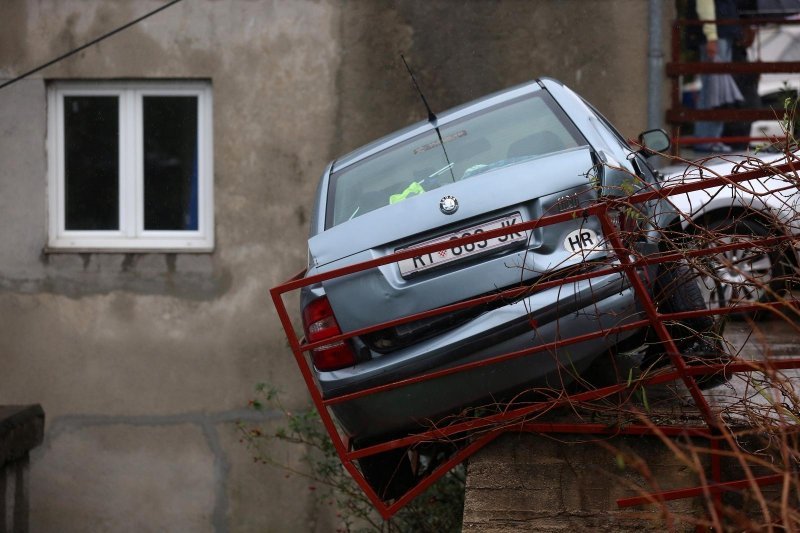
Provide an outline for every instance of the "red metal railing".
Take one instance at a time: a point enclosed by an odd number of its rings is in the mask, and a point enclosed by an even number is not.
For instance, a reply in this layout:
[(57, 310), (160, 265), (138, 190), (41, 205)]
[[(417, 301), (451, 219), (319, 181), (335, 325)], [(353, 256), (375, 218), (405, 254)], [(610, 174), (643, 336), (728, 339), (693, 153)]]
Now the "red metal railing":
[[(314, 404), (344, 466), (384, 518), (389, 518), (448, 471), (503, 433), (510, 431), (545, 433), (667, 435), (683, 435), (709, 439), (711, 450), (718, 450), (727, 439), (721, 438), (731, 431), (722, 421), (699, 387), (696, 378), (717, 372), (734, 373), (800, 368), (800, 358), (756, 361), (735, 360), (731, 362), (693, 366), (687, 364), (665, 324), (670, 321), (705, 315), (720, 315), (785, 306), (786, 302), (762, 303), (715, 309), (670, 313), (661, 312), (638, 272), (647, 265), (715, 254), (726, 250), (773, 246), (792, 238), (787, 235), (762, 237), (708, 248), (664, 252), (642, 257), (626, 246), (609, 216), (609, 210), (656, 200), (669, 201), (669, 197), (722, 186), (737, 186), (749, 180), (782, 173), (797, 179), (794, 163), (782, 164), (660, 188), (652, 188), (624, 198), (606, 199), (588, 207), (546, 216), (510, 227), (403, 251), (307, 277), (302, 272), (270, 291), (291, 348)], [(577, 218), (597, 217), (610, 244), (608, 265), (591, 272), (582, 272), (559, 279), (516, 288), (400, 318), (309, 344), (297, 335), (283, 297), (303, 287), (396, 262), (417, 255), (436, 252), (450, 246), (481, 241), (497, 236), (538, 228)], [(619, 272), (627, 278), (644, 313), (644, 318), (631, 323), (516, 351), (331, 398), (324, 398), (315, 378), (315, 371), (307, 354), (314, 348), (381, 329), (482, 304), (497, 298), (513, 298), (555, 286), (568, 284), (612, 273)], [(647, 373), (636, 379), (536, 402), (510, 403), (497, 413), (454, 421), (441, 427), (423, 428), (405, 437), (383, 441), (357, 450), (351, 449), (349, 439), (337, 429), (330, 407), (367, 396), (539, 353), (602, 337), (613, 333), (643, 327), (652, 328), (665, 348), (674, 369)], [(537, 415), (561, 406), (575, 407), (624, 394), (629, 396), (641, 387), (677, 381), (686, 385), (705, 427), (659, 425), (646, 421), (620, 426), (592, 423), (551, 423), (531, 420)], [(387, 451), (457, 437), (464, 443), (453, 455), (394, 501), (383, 501), (362, 474), (355, 461)], [(718, 499), (721, 491), (747, 486), (747, 480), (722, 482), (719, 452), (710, 453), (712, 485), (619, 500), (620, 507), (709, 493)], [(773, 476), (756, 480), (758, 484), (776, 483), (778, 479)]]
[(753, 141), (772, 143), (785, 140), (785, 137), (753, 137), (749, 136), (693, 137), (681, 136), (681, 128), (683, 124), (702, 121), (730, 122), (779, 121), (783, 118), (784, 109), (754, 108), (730, 108), (702, 109), (688, 108), (683, 105), (682, 92), (682, 77), (688, 75), (717, 74), (752, 74), (785, 73), (800, 74), (800, 62), (794, 61), (713, 62), (684, 61), (682, 57), (683, 47), (681, 36), (682, 29), (709, 23), (720, 25), (733, 25), (759, 27), (772, 25), (781, 26), (800, 26), (800, 19), (772, 18), (748, 18), (739, 20), (719, 20), (713, 21), (680, 19), (673, 22), (671, 36), (671, 60), (666, 66), (666, 74), (671, 79), (670, 106), (666, 114), (666, 120), (670, 125), (673, 150), (673, 155), (677, 155), (678, 149), (682, 146), (716, 142), (745, 143)]

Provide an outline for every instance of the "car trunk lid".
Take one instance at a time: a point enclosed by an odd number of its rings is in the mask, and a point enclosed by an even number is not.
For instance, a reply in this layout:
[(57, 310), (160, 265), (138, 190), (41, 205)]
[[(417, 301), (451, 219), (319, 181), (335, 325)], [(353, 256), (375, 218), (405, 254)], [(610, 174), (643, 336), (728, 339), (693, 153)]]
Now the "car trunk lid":
[[(471, 177), (375, 210), (331, 228), (311, 238), (308, 243), (314, 272), (323, 272), (384, 256), (403, 248), (509, 215), (518, 214), (520, 223), (545, 215), (540, 199), (580, 186), (590, 187), (588, 174), (593, 164), (590, 147), (583, 146), (505, 167)], [(347, 331), (448, 304), (514, 284), (571, 261), (560, 245), (567, 232), (577, 221), (566, 228), (561, 224), (529, 232), (527, 246), (524, 241), (490, 253), (488, 257), (470, 258), (403, 278), (396, 263), (326, 281), (323, 285), (342, 329)], [(440, 209), (440, 201), (447, 196), (457, 199), (459, 209), (447, 216)], [(538, 251), (534, 254), (526, 253), (530, 248)]]

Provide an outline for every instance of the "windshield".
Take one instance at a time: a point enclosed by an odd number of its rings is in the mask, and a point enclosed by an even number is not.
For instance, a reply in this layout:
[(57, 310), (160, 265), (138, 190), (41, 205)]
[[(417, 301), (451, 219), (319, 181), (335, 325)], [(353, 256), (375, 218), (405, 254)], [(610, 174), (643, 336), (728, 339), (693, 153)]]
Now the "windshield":
[(444, 150), (435, 130), (387, 149), (373, 156), (333, 174), (329, 185), (326, 222), (328, 228), (377, 209), (435, 189), (443, 185), (478, 175), (494, 169), (587, 144), (574, 126), (546, 92), (542, 91), (535, 94), (490, 108), (440, 127)]

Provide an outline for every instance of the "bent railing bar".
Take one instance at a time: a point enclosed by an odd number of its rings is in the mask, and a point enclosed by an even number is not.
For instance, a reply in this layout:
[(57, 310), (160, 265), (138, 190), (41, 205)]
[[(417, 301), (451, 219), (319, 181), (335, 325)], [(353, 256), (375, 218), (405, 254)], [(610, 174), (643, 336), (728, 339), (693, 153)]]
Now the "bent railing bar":
[[(428, 430), (423, 432), (363, 448), (346, 454), (348, 459), (356, 459), (397, 448), (409, 446), (421, 442), (442, 440), (455, 435), (504, 423), (518, 425), (523, 417), (556, 407), (572, 404), (578, 404), (608, 397), (624, 391), (632, 391), (641, 387), (660, 384), (674, 381), (682, 375), (676, 370), (664, 371), (641, 377), (628, 383), (620, 383), (588, 391), (558, 397), (551, 400), (532, 403), (500, 413)], [(760, 365), (757, 361), (738, 363), (727, 363), (690, 367), (685, 370), (684, 375), (699, 375), (712, 373), (732, 367), (741, 372), (757, 371), (761, 368), (800, 368), (800, 358)]]
[[(569, 344), (571, 339), (565, 339), (563, 340), (554, 342), (551, 346), (540, 347), (536, 347), (532, 350), (528, 351), (535, 351), (550, 348), (555, 346)], [(708, 314), (716, 312), (725, 312), (718, 310), (707, 311), (698, 312), (695, 314)], [(558, 280), (553, 284), (562, 284), (568, 281), (563, 279), (562, 280)], [(574, 342), (579, 342), (586, 339), (577, 338)], [(609, 332), (606, 330), (598, 333), (601, 335)], [(692, 374), (702, 373), (702, 371), (693, 371)], [(374, 391), (365, 391), (364, 395), (365, 395), (371, 392), (376, 392)], [(488, 361), (483, 363), (486, 365), (491, 363)], [(590, 337), (596, 336), (598, 335), (590, 334), (589, 333)], [(423, 379), (429, 379), (434, 376), (430, 376)], [(738, 245), (733, 245), (732, 248), (738, 247)], [(596, 276), (596, 273), (586, 273), (590, 275), (595, 274)], [(662, 259), (666, 261), (666, 257)], [(715, 250), (711, 249), (712, 253)], [(633, 327), (632, 325), (628, 327)], [(402, 386), (401, 384), (397, 386)], [(352, 398), (347, 399), (353, 399)], [(691, 312), (694, 313), (696, 312)]]
[[(642, 436), (653, 435), (653, 427), (642, 424), (633, 424), (622, 426), (613, 426), (605, 424), (591, 423), (576, 423), (524, 422), (518, 430), (527, 432), (538, 433), (577, 434), (637, 435)], [(701, 437), (708, 439), (717, 439), (707, 428), (663, 425), (657, 427), (659, 432), (667, 436), (678, 436)]]
[(663, 343), (673, 365), (678, 371), (682, 380), (686, 386), (709, 427), (714, 429), (720, 427), (720, 421), (713, 414), (710, 406), (701, 391), (693, 376), (686, 374), (687, 364), (684, 360), (673, 338), (666, 328), (648, 291), (636, 271), (636, 266), (631, 260), (626, 249), (614, 228), (605, 210), (602, 210), (599, 217), (602, 227), (617, 254), (618, 259), (626, 269), (626, 275), (647, 315), (651, 320), (651, 326)]
[[(501, 435), (510, 432), (518, 432), (556, 434), (611, 435), (638, 435), (642, 436), (653, 435), (653, 431), (650, 426), (633, 424), (622, 427), (591, 423), (547, 423), (527, 422), (515, 428), (504, 427), (492, 430), (480, 436), (477, 440), (458, 452), (450, 459), (435, 469), (430, 476), (414, 487), (414, 492), (410, 491), (387, 508), (391, 516), (420, 493), (427, 489), (439, 478), (451, 469)], [(707, 429), (676, 426), (658, 426), (659, 431), (668, 436), (685, 436), (706, 438), (713, 442), (715, 438)]]
[(600, 399), (638, 386), (653, 385), (674, 381), (682, 376), (698, 376), (724, 371), (732, 373), (763, 371), (774, 369), (787, 369), (800, 367), (800, 358), (784, 358), (780, 360), (758, 361), (746, 361), (690, 366), (683, 371), (661, 372), (632, 381), (630, 385), (622, 386), (615, 385), (571, 396), (567, 399), (558, 399), (529, 405), (525, 407), (490, 417), (486, 417), (487, 424), (472, 421), (464, 425), (456, 425), (440, 428), (365, 448), (348, 454), (348, 458), (355, 459), (424, 441), (437, 440), (481, 427), (516, 419), (543, 410), (573, 402), (580, 402)]
[(800, 62), (777, 61), (773, 62), (727, 62), (723, 63), (705, 62), (683, 62), (681, 55), (681, 26), (698, 26), (708, 23), (723, 25), (742, 25), (755, 26), (771, 24), (792, 26), (798, 24), (798, 20), (775, 18), (755, 18), (708, 21), (704, 20), (680, 19), (674, 21), (671, 31), (671, 61), (666, 64), (665, 72), (671, 80), (670, 97), (670, 106), (666, 114), (667, 121), (671, 124), (673, 155), (677, 155), (679, 145), (695, 144), (712, 141), (747, 142), (762, 139), (749, 137), (741, 138), (731, 137), (709, 138), (692, 138), (680, 137), (680, 123), (707, 120), (715, 120), (727, 122), (743, 121), (750, 122), (758, 120), (774, 120), (770, 110), (755, 108), (741, 109), (697, 110), (684, 107), (681, 95), (680, 76), (686, 74), (729, 74), (748, 73), (752, 74), (771, 73), (800, 73)]
[(399, 388), (461, 372), (492, 365), (574, 344), (600, 338), (606, 335), (643, 327), (650, 322), (646, 318), (631, 323), (564, 339), (491, 357), (483, 360), (467, 363), (453, 367), (369, 388), (323, 400), (323, 405), (329, 406), (347, 402), (366, 396)]
[(453, 468), (500, 436), (504, 432), (498, 431), (482, 435), (463, 449), (459, 451), (452, 457), (440, 465), (412, 489), (402, 496), (390, 506), (386, 509), (390, 517), (414, 498), (423, 492), (444, 475)]
[[(662, 433), (668, 436), (684, 434), (712, 439), (721, 438), (707, 429), (657, 425), (649, 426), (632, 425), (621, 427), (609, 426), (598, 424), (564, 424), (525, 422), (517, 422), (504, 426), (494, 427), (488, 430), (490, 436), (510, 431), (522, 431), (589, 434), (633, 434), (642, 435)], [(753, 371), (762, 368), (800, 368), (800, 359), (786, 359), (778, 361), (774, 361), (719, 364), (687, 369), (687, 373), (698, 374), (725, 369), (733, 371)], [(456, 434), (467, 430), (459, 427), (457, 431), (434, 431), (412, 438), (398, 439), (357, 451), (348, 455), (346, 462), (391, 449), (407, 446), (426, 440), (441, 440), (443, 433)], [(402, 497), (402, 505), (400, 500), (388, 508), (381, 502), (377, 507), (381, 512), (388, 511), (387, 517), (392, 515), (406, 503), (418, 495), (446, 472), (450, 467), (454, 466), (476, 451), (475, 447), (471, 446), (467, 449), (460, 451), (447, 463), (448, 467), (436, 475), (436, 471), (424, 480), (425, 486), (416, 486)], [(608, 391), (597, 390), (575, 395), (559, 401), (548, 402), (507, 413), (504, 418), (517, 418), (555, 404), (562, 404), (570, 402), (581, 403), (607, 394), (595, 394)], [(668, 373), (646, 379), (636, 384), (656, 384), (676, 379), (679, 374), (676, 370)], [(618, 386), (607, 387), (618, 392), (627, 388)], [(473, 443), (477, 448), (482, 445)]]
[[(606, 209), (605, 204), (622, 205), (638, 204), (705, 189), (734, 185), (748, 180), (796, 172), (794, 161), (783, 164), (764, 168), (753, 169), (723, 176), (717, 176), (700, 179), (693, 182), (667, 186), (658, 189), (654, 188), (625, 197), (624, 200), (605, 198), (588, 207), (575, 209), (517, 224), (510, 228), (499, 228), (474, 235), (459, 238), (457, 242), (461, 244), (475, 243), (490, 238), (502, 236), (515, 231), (527, 231), (554, 224), (588, 216), (596, 216), (601, 209)], [(304, 278), (291, 280), (273, 288), (269, 292), (282, 294), (305, 286), (392, 263), (418, 255), (437, 252), (446, 248), (452, 243), (447, 241), (395, 252), (385, 256), (338, 268), (327, 272)]]
[[(374, 325), (354, 330), (313, 343), (301, 343), (300, 350), (307, 352), (315, 348), (399, 325), (472, 307), (498, 300), (519, 298), (525, 296), (530, 296), (547, 289), (593, 278), (623, 272), (623, 267), (619, 264), (611, 264), (604, 268), (567, 276), (561, 278), (541, 281), (534, 279), (527, 285), (504, 290), (494, 294), (479, 297), (398, 318)], [(693, 250), (656, 254), (636, 258), (635, 265), (639, 267), (675, 261), (685, 258), (693, 258), (706, 256), (732, 250), (771, 246), (787, 240), (785, 236), (760, 238)], [(753, 310), (741, 305), (726, 313), (737, 313), (742, 311)], [(455, 239), (447, 244), (460, 243), (460, 239)], [(692, 311), (691, 313), (705, 314), (705, 311)], [(609, 263), (598, 262), (598, 266)], [(724, 309), (717, 314), (725, 314)], [(700, 315), (685, 315), (687, 317)]]
[[(430, 476), (421, 482), (386, 509), (389, 516), (393, 515), (415, 497), (428, 488), (448, 471), (506, 432), (552, 433), (599, 435), (653, 435), (652, 427), (640, 425), (631, 425), (623, 427), (616, 427), (599, 424), (557, 423), (535, 423), (527, 422), (518, 427), (510, 428), (497, 428), (482, 435), (433, 471)], [(688, 428), (677, 426), (658, 426), (659, 431), (665, 435), (672, 436), (688, 436), (706, 438), (713, 441), (713, 437), (707, 430), (700, 428)]]
[[(752, 486), (751, 480), (744, 479), (733, 481), (719, 482), (703, 486), (688, 488), (676, 489), (634, 497), (617, 499), (617, 506), (621, 508), (646, 504), (659, 503), (659, 500), (667, 501), (672, 500), (700, 496), (707, 490), (714, 494), (720, 494), (726, 491), (733, 491)], [(784, 474), (776, 474), (758, 477), (752, 481), (759, 486), (766, 486), (780, 483), (784, 481)]]
[(402, 250), (377, 258), (345, 266), (298, 280), (288, 282), (273, 288), (270, 292), (276, 291), (281, 294), (309, 285), (363, 271), (417, 256), (440, 251), (451, 246), (455, 242), (462, 244), (470, 244), (516, 232), (532, 230), (540, 227), (568, 221), (596, 214), (600, 204), (595, 204), (584, 209), (575, 209), (552, 215), (547, 215), (540, 218), (506, 227), (502, 227), (476, 234), (447, 241)]
[[(556, 405), (588, 401), (630, 388), (621, 384), (521, 408), (483, 419), (481, 424), (473, 420), (367, 448), (348, 454), (343, 440), (322, 401), (321, 395), (317, 389), (307, 361), (302, 353), (281, 297), (283, 293), (316, 281), (313, 277), (300, 279), (300, 274), (289, 282), (270, 291), (301, 371), (324, 424), (345, 467), (379, 511), (385, 517), (391, 516), (400, 506), (414, 497), (439, 476), (430, 476), (424, 480), (425, 487), (419, 484), (407, 493), (390, 508), (385, 505), (371, 488), (351, 460), (386, 450), (412, 444), (433, 436), (436, 440), (491, 424), (515, 419), (515, 424), (491, 428), (490, 432), (502, 432), (517, 427), (519, 418)], [(617, 255), (624, 251), (625, 273), (632, 281), (641, 283), (635, 270), (638, 264), (627, 257), (628, 250), (624, 247), (606, 214), (609, 202), (586, 208), (551, 216), (515, 226), (514, 230), (534, 229), (548, 222), (555, 223), (574, 218), (577, 212), (582, 216), (596, 215), (600, 218), (604, 231), (611, 240)], [(626, 202), (630, 204), (716, 186), (723, 186), (773, 174), (762, 168), (725, 177), (706, 179), (701, 183), (685, 184), (667, 187), (658, 191), (647, 191), (627, 198)], [(681, 378), (695, 384), (692, 375), (707, 373), (711, 367), (688, 368), (676, 365), (677, 371), (643, 380), (639, 383), (654, 383)], [(368, 262), (348, 268), (354, 272), (397, 261), (402, 258), (403, 253), (409, 256), (427, 252), (426, 247), (420, 247)], [(667, 315), (660, 315), (644, 289), (645, 301), (651, 308), (653, 325), (663, 327), (663, 321)], [(327, 279), (346, 274), (347, 267), (318, 276)], [(461, 238), (459, 242), (481, 241), (487, 237), (488, 232), (475, 238)], [(780, 172), (793, 171), (795, 167), (790, 163), (775, 168)], [(797, 361), (784, 361), (782, 365), (770, 365), (774, 368), (781, 366), (797, 368)], [(673, 342), (665, 328), (659, 335), (664, 341)], [(753, 370), (753, 363), (739, 363), (743, 371)], [(511, 232), (502, 228), (492, 232), (501, 235)], [(720, 366), (731, 370), (735, 362)], [(458, 454), (459, 462), (470, 453)], [(743, 248), (742, 243), (737, 243), (730, 248)], [(565, 280), (554, 280), (557, 284), (564, 284)], [(435, 251), (437, 245), (430, 245), (431, 250)], [(669, 356), (677, 355), (676, 349)]]
[[(374, 325), (354, 330), (316, 342), (301, 344), (301, 349), (306, 352), (320, 346), (363, 335), (391, 327), (461, 310), (500, 300), (513, 300), (534, 295), (542, 291), (558, 286), (621, 272), (622, 268), (617, 264), (610, 267), (577, 274), (570, 275), (550, 280), (544, 280), (537, 278), (526, 281), (527, 284), (486, 295), (443, 306), (433, 309), (412, 314), (399, 318), (390, 320)], [(455, 239), (447, 242), (450, 246), (459, 244), (460, 240)], [(598, 261), (598, 265), (605, 264)]]
[[(711, 452), (710, 459), (711, 480), (717, 485), (723, 482), (722, 477), (722, 468), (720, 452), (720, 441), (717, 439), (711, 439), (709, 442)], [(724, 509), (723, 510), (722, 491), (716, 491), (711, 493), (713, 504), (713, 508), (718, 517), (723, 515)]]
[[(500, 299), (521, 297), (557, 286), (620, 272), (624, 269), (619, 265), (609, 265), (604, 268), (567, 276), (556, 279), (532, 280), (528, 284), (456, 303), (430, 310), (417, 313), (371, 326), (351, 331), (314, 343), (301, 344), (302, 351), (308, 351), (323, 345), (418, 320), (468, 308)], [(736, 249), (745, 249), (769, 246), (787, 241), (788, 237), (784, 235), (736, 242), (693, 250), (659, 253), (637, 258), (635, 262), (637, 267), (658, 264), (688, 258), (701, 257)], [(436, 251), (452, 246), (453, 242), (460, 244), (469, 238), (462, 237), (454, 240), (436, 244)], [(325, 280), (336, 277), (336, 270), (318, 275)], [(503, 235), (516, 231), (517, 229), (502, 228), (498, 231)], [(564, 270), (574, 269), (576, 265), (564, 266)], [(396, 253), (384, 257), (394, 259)], [(603, 261), (598, 261), (597, 265), (603, 265)], [(283, 284), (275, 288), (283, 288)], [(305, 282), (301, 286), (311, 283)], [(287, 292), (291, 289), (280, 292)]]

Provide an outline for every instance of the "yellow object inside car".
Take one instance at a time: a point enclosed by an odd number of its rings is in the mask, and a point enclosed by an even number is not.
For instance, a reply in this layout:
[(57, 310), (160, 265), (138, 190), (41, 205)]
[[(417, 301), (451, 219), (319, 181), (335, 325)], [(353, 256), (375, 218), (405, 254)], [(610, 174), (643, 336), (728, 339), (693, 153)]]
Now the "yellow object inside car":
[(399, 202), (403, 200), (412, 195), (416, 195), (424, 193), (425, 191), (421, 184), (417, 181), (413, 181), (402, 193), (391, 195), (389, 199), (389, 204), (394, 204)]

